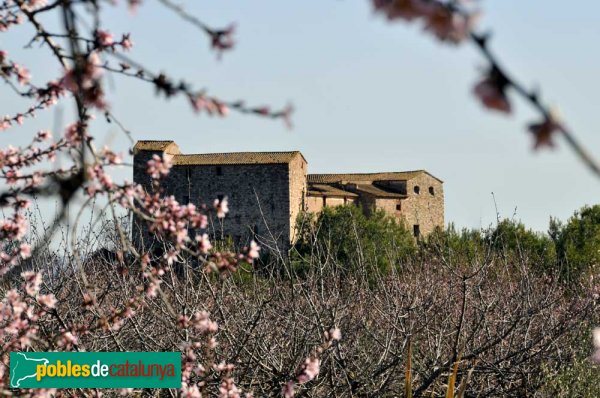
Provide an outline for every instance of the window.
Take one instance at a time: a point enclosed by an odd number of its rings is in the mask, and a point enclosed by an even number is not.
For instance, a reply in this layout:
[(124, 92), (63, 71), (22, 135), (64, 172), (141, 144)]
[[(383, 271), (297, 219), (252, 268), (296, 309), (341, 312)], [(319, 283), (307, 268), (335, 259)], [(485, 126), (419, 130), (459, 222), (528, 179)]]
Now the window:
[(434, 187), (430, 186), (429, 188), (429, 192), (432, 196), (435, 195)]
[(222, 176), (223, 172), (222, 174), (222, 167), (220, 166), (216, 166), (216, 175), (218, 176)]
[(397, 211), (401, 211), (401, 203), (397, 203), (399, 204), (396, 204), (396, 209)]
[(420, 187), (418, 186), (414, 186), (414, 188), (413, 189), (416, 194), (419, 194), (420, 192)]
[(414, 237), (418, 238), (420, 235), (420, 227), (417, 223), (416, 225), (413, 225), (413, 233)]

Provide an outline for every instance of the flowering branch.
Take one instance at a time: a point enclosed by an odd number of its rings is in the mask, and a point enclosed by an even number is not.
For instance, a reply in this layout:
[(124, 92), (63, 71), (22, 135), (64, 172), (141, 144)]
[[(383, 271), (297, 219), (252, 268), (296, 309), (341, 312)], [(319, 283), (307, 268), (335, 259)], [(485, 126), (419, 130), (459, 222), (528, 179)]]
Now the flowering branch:
[(464, 1), (447, 0), (372, 0), (375, 10), (383, 14), (390, 20), (402, 19), (408, 21), (418, 20), (423, 22), (426, 31), (430, 32), (441, 41), (453, 44), (460, 44), (468, 40), (474, 45), (488, 62), (490, 67), (482, 79), (474, 88), (474, 93), (480, 100), (486, 108), (509, 114), (511, 110), (511, 104), (506, 94), (508, 89), (512, 89), (538, 112), (543, 119), (539, 122), (530, 124), (528, 128), (534, 139), (534, 149), (545, 147), (554, 147), (553, 137), (557, 133), (561, 133), (569, 146), (581, 160), (596, 176), (600, 178), (600, 164), (584, 147), (551, 109), (542, 103), (537, 90), (529, 90), (510, 76), (500, 64), (489, 48), (490, 34), (478, 34), (473, 31), (479, 16), (479, 10), (466, 6)]

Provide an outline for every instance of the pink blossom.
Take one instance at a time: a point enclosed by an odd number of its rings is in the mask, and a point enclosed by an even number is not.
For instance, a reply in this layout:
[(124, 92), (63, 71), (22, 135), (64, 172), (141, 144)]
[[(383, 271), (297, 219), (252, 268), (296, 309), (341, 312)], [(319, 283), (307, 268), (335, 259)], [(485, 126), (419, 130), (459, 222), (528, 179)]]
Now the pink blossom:
[(49, 295), (39, 295), (37, 298), (38, 303), (48, 308), (54, 308), (57, 302), (56, 298), (51, 294), (47, 294)]
[(215, 321), (210, 320), (208, 312), (204, 311), (200, 311), (195, 313), (192, 319), (192, 322), (194, 326), (201, 334), (214, 333), (218, 332), (218, 325)]
[(547, 147), (552, 148), (556, 145), (553, 140), (554, 134), (559, 131), (560, 127), (561, 127), (557, 120), (555, 116), (551, 114), (550, 116), (543, 121), (539, 123), (531, 124), (528, 129), (532, 133), (534, 137), (534, 149), (536, 150), (542, 147)]
[(129, 11), (131, 14), (135, 14), (136, 13), (138, 8), (142, 3), (143, 0), (128, 0), (128, 5)]
[(198, 386), (194, 385), (190, 386), (188, 386), (182, 387), (182, 397), (187, 398), (200, 398), (203, 396), (202, 395), (199, 390)]
[(41, 130), (37, 133), (36, 140), (37, 141), (42, 142), (48, 140), (52, 138), (52, 134), (47, 130)]
[(333, 341), (339, 341), (341, 338), (341, 332), (339, 328), (331, 328), (327, 334), (327, 338)]
[(114, 44), (114, 40), (113, 36), (110, 32), (102, 30), (97, 30), (96, 35), (99, 45), (103, 47), (107, 47), (112, 45)]
[(230, 26), (222, 30), (217, 30), (210, 32), (212, 39), (211, 44), (212, 48), (217, 50), (220, 53), (225, 50), (233, 48), (234, 44), (233, 38), (233, 34), (235, 31), (235, 24), (231, 24)]
[(295, 395), (294, 387), (295, 385), (294, 381), (290, 380), (291, 381), (288, 381), (284, 387), (283, 392), (284, 397), (287, 398), (293, 398)]
[(109, 190), (113, 188), (114, 186), (112, 179), (107, 173), (102, 172), (100, 179), (101, 184), (107, 189)]
[(40, 274), (36, 272), (32, 271), (26, 271), (21, 274), (25, 281), (24, 288), (28, 295), (34, 296), (38, 293), (40, 286), (42, 282), (42, 278)]
[(320, 368), (320, 359), (313, 357), (308, 357), (305, 361), (298, 377), (297, 376), (298, 383), (302, 384), (307, 382), (315, 378), (319, 374)]
[(15, 118), (15, 121), (18, 123), (16, 124), (22, 125), (24, 121), (24, 116), (22, 114), (18, 114)]
[(178, 260), (177, 252), (175, 251), (168, 251), (168, 252), (164, 254), (164, 257), (167, 262), (168, 265), (171, 265)]
[(45, 6), (47, 4), (47, 0), (26, 0), (24, 5), (22, 7), (28, 11), (32, 11), (36, 9), (37, 8)]
[(229, 114), (229, 109), (227, 105), (222, 102), (218, 101), (214, 100), (216, 101), (213, 101), (216, 107), (217, 111), (217, 113), (221, 116), (227, 116), (228, 112)]
[(595, 350), (592, 357), (592, 360), (597, 363), (600, 364), (600, 327), (597, 327), (593, 329), (592, 333), (594, 350)]
[(204, 95), (199, 94), (199, 95), (194, 96), (190, 97), (190, 101), (195, 112), (199, 112), (206, 108), (208, 103)]
[(206, 254), (209, 252), (212, 247), (212, 245), (209, 239), (208, 234), (205, 233), (201, 235), (197, 235), (195, 238), (198, 243), (198, 249), (201, 253)]
[(171, 169), (172, 165), (168, 157), (161, 157), (155, 154), (151, 160), (147, 162), (147, 173), (154, 179), (158, 179), (167, 175)]
[(69, 143), (73, 145), (77, 145), (77, 144), (81, 143), (81, 136), (78, 130), (79, 130), (80, 126), (79, 122), (78, 122), (70, 124), (66, 127), (65, 132), (65, 137)]
[(24, 67), (17, 65), (19, 64), (14, 64), (14, 68), (16, 72), (19, 84), (24, 85), (28, 84), (30, 80), (30, 75), (29, 70)]
[(9, 116), (5, 116), (1, 121), (0, 119), (0, 131), (3, 131), (11, 127)]
[(459, 43), (466, 39), (479, 17), (479, 13), (473, 13), (465, 15), (453, 10), (449, 9), (446, 5), (438, 3), (433, 3), (430, 10), (425, 17), (425, 29), (432, 32), (437, 38), (443, 41), (449, 41), (455, 43)]
[(259, 257), (259, 253), (260, 247), (253, 239), (250, 243), (248, 254), (249, 259), (255, 259)]
[(224, 218), (225, 216), (228, 212), (228, 201), (227, 197), (225, 197), (221, 200), (217, 199), (216, 198), (213, 204), (215, 209), (217, 213), (217, 217), (220, 218)]
[(124, 50), (128, 51), (129, 50), (133, 47), (133, 43), (130, 38), (130, 34), (128, 33), (129, 34), (124, 34), (120, 43)]
[(477, 84), (474, 88), (474, 93), (487, 108), (510, 114), (511, 110), (511, 105), (505, 93), (506, 83), (499, 77), (492, 73)]
[(111, 151), (108, 147), (109, 146), (105, 146), (102, 150), (101, 155), (105, 157), (109, 164), (117, 165), (122, 163), (122, 156)]
[(72, 332), (68, 331), (62, 334), (58, 343), (59, 346), (69, 346), (75, 344), (77, 344), (78, 341), (77, 337), (72, 334)]
[(427, 11), (427, 5), (425, 1), (421, 0), (373, 0), (372, 2), (375, 10), (383, 13), (389, 20), (393, 20), (399, 18), (410, 21), (425, 15)]
[(29, 244), (23, 243), (20, 246), (20, 253), (21, 258), (25, 259), (30, 257), (32, 252), (31, 250), (31, 246)]

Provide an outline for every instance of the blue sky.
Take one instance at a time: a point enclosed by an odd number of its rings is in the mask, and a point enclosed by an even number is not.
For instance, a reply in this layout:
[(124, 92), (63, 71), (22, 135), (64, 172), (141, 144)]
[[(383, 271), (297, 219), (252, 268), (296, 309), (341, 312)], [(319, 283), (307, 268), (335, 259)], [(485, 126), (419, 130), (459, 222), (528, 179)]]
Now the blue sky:
[[(507, 117), (483, 110), (470, 91), (486, 64), (472, 48), (441, 45), (414, 24), (388, 23), (373, 14), (368, 0), (283, 2), (271, 0), (204, 2), (187, 0), (180, 2), (193, 14), (215, 27), (237, 22), (236, 48), (219, 59), (208, 48), (206, 37), (156, 2), (149, 1), (132, 17), (123, 6), (106, 9), (105, 21), (114, 34), (130, 32), (135, 45), (130, 55), (148, 67), (188, 81), (224, 99), (244, 99), (248, 104), (282, 106), (291, 101), (295, 106), (294, 129), (289, 131), (279, 122), (235, 114), (222, 120), (194, 114), (183, 97), (166, 101), (153, 95), (153, 88), (140, 82), (115, 77), (108, 81), (108, 96), (112, 109), (137, 139), (174, 139), (186, 153), (203, 152), (301, 150), (309, 162), (309, 172), (367, 172), (426, 169), (445, 181), (446, 219), (464, 227), (484, 227), (496, 220), (493, 192), (501, 215), (510, 218), (513, 214), (535, 230), (546, 230), (550, 215), (566, 219), (580, 206), (596, 203), (600, 197), (600, 180), (590, 174), (559, 139), (557, 150), (534, 153), (525, 126), (536, 119), (525, 103), (514, 101), (515, 114)], [(529, 1), (505, 0), (480, 2), (484, 13), (480, 26), (493, 32), (492, 47), (511, 73), (529, 86), (541, 86), (543, 100), (558, 107), (562, 116), (590, 150), (600, 156), (600, 145), (598, 104), (600, 55), (595, 49), (600, 38), (600, 3), (591, 1)], [(23, 50), (33, 32), (25, 26), (0, 35), (0, 47), (31, 69), (35, 83), (58, 76), (61, 70), (50, 60), (47, 49)], [(57, 125), (54, 109), (23, 125), (0, 134), (0, 145), (24, 145), (35, 131)], [(93, 128), (99, 143), (110, 142), (123, 151), (129, 143), (116, 127), (99, 120)], [(17, 101), (4, 85), (0, 94), (0, 113), (8, 114), (24, 110), (29, 103)], [(63, 125), (71, 121), (71, 104), (65, 101)], [(120, 177), (131, 177), (131, 169), (118, 171)], [(46, 21), (51, 27), (56, 25), (56, 15)]]

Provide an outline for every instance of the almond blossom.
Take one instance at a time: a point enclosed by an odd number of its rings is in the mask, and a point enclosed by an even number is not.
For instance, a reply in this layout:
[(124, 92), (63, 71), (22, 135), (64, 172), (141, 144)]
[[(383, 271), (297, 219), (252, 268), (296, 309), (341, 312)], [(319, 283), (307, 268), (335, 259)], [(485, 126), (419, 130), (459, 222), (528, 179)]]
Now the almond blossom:
[(555, 144), (553, 140), (554, 134), (560, 130), (560, 125), (555, 116), (551, 112), (548, 117), (543, 121), (538, 123), (532, 124), (528, 127), (529, 132), (533, 135), (534, 139), (534, 144), (533, 148), (537, 150), (543, 147), (553, 148)]
[(492, 71), (489, 75), (483, 78), (480, 82), (476, 84), (473, 90), (474, 94), (478, 97), (483, 104), (487, 108), (505, 113), (511, 113), (511, 106), (505, 92), (507, 86), (507, 82), (504, 77), (503, 77), (496, 72)]
[(221, 199), (215, 199), (213, 205), (216, 211), (218, 219), (219, 218), (224, 218), (228, 212), (229, 211), (228, 206), (228, 201), (227, 197), (225, 197)]
[(594, 351), (592, 355), (592, 359), (595, 363), (600, 364), (600, 327), (595, 327), (592, 332), (592, 336)]
[(113, 35), (110, 32), (102, 30), (98, 30), (96, 33), (96, 37), (98, 42), (100, 46), (105, 47), (112, 46), (114, 43)]

